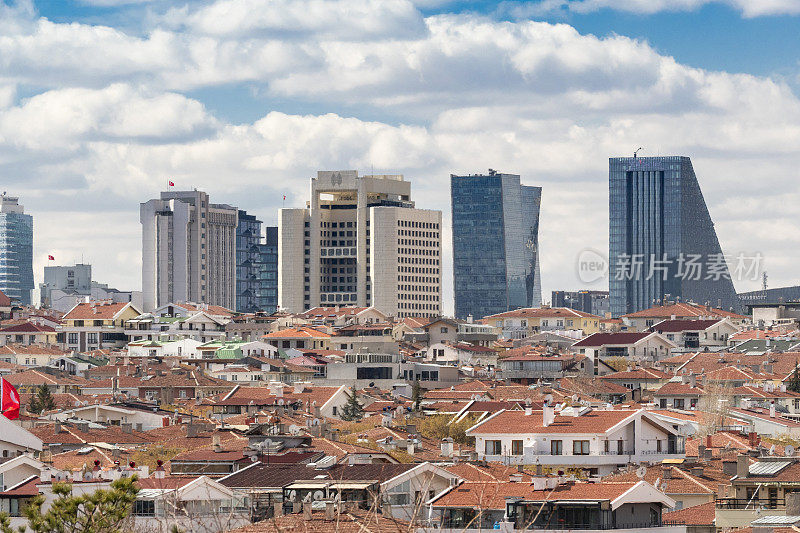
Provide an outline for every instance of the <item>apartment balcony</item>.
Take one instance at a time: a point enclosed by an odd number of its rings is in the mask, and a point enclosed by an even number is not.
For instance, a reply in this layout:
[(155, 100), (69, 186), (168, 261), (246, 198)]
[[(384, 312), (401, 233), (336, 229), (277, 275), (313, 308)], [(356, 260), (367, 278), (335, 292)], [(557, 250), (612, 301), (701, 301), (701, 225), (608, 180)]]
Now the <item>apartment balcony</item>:
[(723, 498), (716, 500), (715, 524), (718, 528), (731, 529), (736, 529), (750, 526), (752, 521), (765, 516), (784, 516), (786, 512), (784, 499), (747, 499)]

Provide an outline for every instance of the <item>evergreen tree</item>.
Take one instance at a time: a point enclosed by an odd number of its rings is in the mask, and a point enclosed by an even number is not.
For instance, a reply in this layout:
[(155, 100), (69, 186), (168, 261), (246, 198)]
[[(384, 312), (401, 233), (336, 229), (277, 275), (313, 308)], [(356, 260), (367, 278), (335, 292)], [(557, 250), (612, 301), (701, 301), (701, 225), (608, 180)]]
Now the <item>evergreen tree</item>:
[[(24, 517), (28, 519), (27, 531), (38, 533), (119, 533), (132, 530), (126, 522), (129, 518), (139, 489), (135, 485), (136, 476), (129, 478), (121, 478), (112, 482), (109, 489), (101, 489), (89, 494), (72, 495), (72, 485), (65, 483), (55, 483), (52, 488), (55, 498), (47, 512), (42, 513), (42, 506), (45, 500), (43, 495), (35, 496), (23, 511)], [(7, 513), (0, 513), (0, 533), (13, 533)]]
[(354, 385), (352, 387), (347, 402), (343, 408), (342, 407), (341, 419), (345, 421), (360, 421), (363, 417), (363, 407), (357, 399), (357, 392)]
[(418, 379), (415, 379), (412, 389), (412, 403), (414, 411), (419, 411), (421, 403), (422, 397), (422, 392), (420, 384)]
[(48, 387), (44, 383), (36, 389), (36, 393), (32, 396), (27, 410), (37, 414), (46, 411), (52, 410), (57, 407)]

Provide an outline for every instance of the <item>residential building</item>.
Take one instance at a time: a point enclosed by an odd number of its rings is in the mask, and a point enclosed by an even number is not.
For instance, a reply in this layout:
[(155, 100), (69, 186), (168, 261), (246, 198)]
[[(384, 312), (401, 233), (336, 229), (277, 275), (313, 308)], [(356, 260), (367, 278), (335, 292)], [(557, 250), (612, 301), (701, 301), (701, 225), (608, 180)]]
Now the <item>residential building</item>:
[(608, 483), (567, 481), (565, 477), (535, 476), (529, 481), (524, 474), (517, 473), (509, 476), (509, 480), (485, 479), (454, 484), (429, 502), (434, 523), (427, 531), (475, 533), (488, 530), (496, 530), (501, 532), (520, 531), (581, 531), (596, 533), (615, 530), (645, 533), (686, 533), (686, 526), (669, 526), (667, 510), (675, 506), (675, 501), (645, 481)]
[(506, 410), (499, 412), (470, 428), (466, 433), (476, 439), (476, 450), (479, 459), (503, 462), (507, 464), (537, 464), (552, 470), (578, 468), (592, 475), (604, 475), (632, 463), (655, 462), (684, 456), (684, 439), (670, 426), (643, 410), (594, 410), (588, 407), (562, 408), (558, 414), (546, 400), (543, 410), (534, 412), (529, 406), (524, 411)]
[(728, 338), (740, 329), (726, 319), (713, 318), (702, 320), (689, 320), (683, 319), (665, 320), (652, 326), (650, 330), (665, 336), (668, 340), (673, 342), (681, 349), (695, 351), (699, 349), (705, 351), (724, 350), (727, 346)]
[(520, 185), (520, 175), (500, 173), (490, 168), (487, 175), (478, 174), (461, 176), (451, 175), (452, 230), (455, 312), (457, 318), (465, 319), (470, 316), (478, 318), (520, 308), (538, 307), (542, 304), (538, 231), (542, 187)]
[(63, 324), (57, 328), (57, 341), (62, 348), (83, 352), (99, 349), (116, 347), (121, 348), (127, 344), (128, 339), (125, 333), (126, 322), (138, 316), (142, 313), (130, 303), (104, 301), (96, 302), (92, 301), (76, 304), (62, 319)]
[(410, 316), (441, 316), (441, 211), (416, 209), (411, 197), (411, 185), (400, 175), (358, 176), (357, 171), (320, 171), (311, 181), (308, 208), (281, 210), (279, 225), (279, 307), (286, 311), (296, 313), (318, 306), (353, 305), (364, 307), (372, 306), (384, 314), (401, 317)]
[(578, 291), (552, 291), (550, 305), (553, 307), (566, 307), (605, 318), (605, 315), (610, 312), (609, 292), (596, 290), (582, 290)]
[(510, 382), (526, 384), (532, 384), (544, 379), (551, 379), (564, 377), (568, 373), (573, 375), (582, 374), (594, 375), (594, 369), (591, 361), (584, 356), (568, 353), (562, 354), (536, 350), (528, 346), (510, 350), (505, 352), (499, 362), (502, 378)]
[(672, 379), (653, 392), (653, 400), (656, 405), (663, 409), (668, 408), (683, 410), (691, 410), (696, 409), (704, 390), (696, 385), (696, 379), (694, 375), (684, 375)]
[(31, 292), (35, 287), (32, 267), (33, 257), (33, 216), (24, 213), (24, 207), (20, 205), (17, 197), (8, 196), (5, 192), (0, 197), (0, 290), (12, 300), (24, 305), (31, 305)]
[(671, 379), (669, 375), (655, 368), (636, 368), (610, 373), (600, 376), (600, 380), (604, 382), (612, 383), (630, 390), (660, 390), (667, 381)]
[(646, 332), (657, 323), (667, 320), (683, 319), (688, 320), (697, 319), (726, 318), (738, 328), (746, 326), (751, 323), (750, 317), (717, 308), (690, 302), (665, 302), (664, 305), (658, 305), (635, 312), (626, 314), (621, 316), (623, 327), (628, 331)]
[(77, 264), (73, 266), (44, 266), (44, 282), (39, 284), (40, 292), (40, 306), (65, 313), (80, 302), (94, 300), (109, 300), (117, 302), (132, 302), (137, 308), (141, 308), (142, 291), (122, 291), (92, 280), (91, 264)]
[(596, 362), (599, 358), (616, 357), (623, 357), (631, 360), (646, 361), (656, 361), (668, 357), (672, 349), (678, 348), (676, 344), (660, 334), (653, 332), (635, 333), (622, 332), (618, 333), (595, 333), (573, 344), (572, 348), (578, 352), (586, 355)]
[(142, 225), (142, 286), (144, 311), (149, 311), (171, 302), (191, 301), (223, 306), (234, 310), (236, 303), (236, 234), (238, 211), (235, 207), (222, 204), (212, 204), (207, 193), (195, 190), (162, 192), (159, 198), (140, 204), (140, 221)]
[(204, 304), (186, 303), (168, 303), (148, 313), (144, 313), (127, 320), (125, 324), (125, 334), (131, 342), (147, 340), (152, 341), (160, 341), (187, 338), (195, 339), (203, 343), (216, 339), (223, 339), (227, 336), (226, 326), (232, 319), (233, 313), (224, 307)]
[(491, 326), (501, 329), (503, 338), (510, 339), (523, 339), (531, 335), (547, 331), (559, 332), (578, 331), (585, 335), (600, 332), (600, 317), (570, 308), (543, 306), (539, 308), (526, 308), (509, 311), (485, 317), (487, 323)]
[(739, 301), (707, 207), (689, 157), (677, 156), (619, 158), (609, 159), (610, 218), (609, 249), (609, 269), (611, 312), (614, 317), (649, 308), (656, 303), (669, 298), (702, 303), (736, 311), (739, 307)]
[(29, 321), (0, 328), (0, 346), (12, 343), (23, 345), (30, 345), (37, 344), (46, 345), (55, 344), (57, 335), (55, 328), (51, 326)]

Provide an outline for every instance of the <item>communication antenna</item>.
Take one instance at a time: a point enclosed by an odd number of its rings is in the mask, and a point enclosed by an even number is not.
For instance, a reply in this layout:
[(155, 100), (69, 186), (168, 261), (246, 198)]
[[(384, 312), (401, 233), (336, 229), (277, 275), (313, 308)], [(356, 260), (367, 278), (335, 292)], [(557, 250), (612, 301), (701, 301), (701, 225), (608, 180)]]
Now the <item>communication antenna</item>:
[(643, 479), (645, 476), (647, 472), (647, 468), (645, 466), (641, 466), (636, 470), (636, 474), (639, 479)]
[(638, 157), (638, 152), (642, 150), (644, 148), (642, 147), (638, 147), (634, 152), (633, 159), (634, 157), (634, 159)]
[(765, 270), (762, 274), (762, 290), (766, 291), (768, 288), (768, 276), (766, 271)]
[(789, 457), (794, 455), (795, 450), (794, 446), (790, 445), (786, 445), (788, 446), (785, 446), (784, 451), (785, 456)]

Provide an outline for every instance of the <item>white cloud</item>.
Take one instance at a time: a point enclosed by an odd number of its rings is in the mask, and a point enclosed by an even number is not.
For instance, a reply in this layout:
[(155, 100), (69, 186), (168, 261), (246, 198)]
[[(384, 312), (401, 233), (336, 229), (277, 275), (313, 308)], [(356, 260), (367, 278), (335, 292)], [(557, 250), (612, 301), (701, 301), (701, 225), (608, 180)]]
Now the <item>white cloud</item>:
[[(80, 248), (97, 249), (86, 236), (118, 219), (113, 238), (98, 237), (96, 242), (109, 252), (93, 258), (100, 272), (115, 272), (103, 278), (126, 288), (138, 287), (138, 203), (157, 194), (169, 178), (180, 186), (205, 188), (215, 200), (237, 204), (271, 223), (285, 193), (288, 205), (302, 205), (315, 170), (355, 168), (363, 172), (403, 172), (411, 181), (418, 206), (449, 211), (449, 174), (484, 171), (489, 167), (522, 174), (524, 183), (544, 186), (541, 237), (545, 289), (580, 288), (572, 263), (582, 247), (607, 247), (607, 158), (644, 146), (646, 154), (691, 155), (724, 248), (733, 252), (757, 250), (767, 255), (772, 283), (794, 282), (793, 266), (800, 257), (800, 228), (794, 210), (777, 218), (770, 206), (796, 205), (792, 192), (800, 135), (800, 102), (785, 84), (771, 79), (690, 68), (638, 41), (615, 35), (604, 39), (580, 34), (571, 26), (528, 21), (500, 22), (473, 15), (441, 15), (422, 20), (409, 2), (306, 2), (276, 15), (282, 3), (223, 0), (205, 6), (180, 8), (159, 19), (163, 25), (139, 36), (108, 27), (50, 22), (18, 8), (0, 27), (0, 172), (37, 218), (37, 247), (73, 257)], [(354, 117), (328, 113), (297, 115), (265, 109), (259, 120), (234, 126), (211, 116), (200, 102), (182, 93), (194, 88), (241, 82), (254, 83), (265, 95), (320, 108), (356, 109)], [(43, 93), (18, 101), (15, 85), (43, 87)], [(394, 118), (391, 123), (359, 117), (361, 109)], [(345, 16), (351, 5), (364, 16), (349, 21)]]
[(619, 11), (626, 11), (643, 14), (653, 14), (661, 12), (694, 11), (705, 5), (712, 4), (726, 5), (741, 12), (743, 16), (750, 17), (800, 14), (800, 4), (795, 0), (541, 0), (533, 2), (507, 2), (502, 5), (501, 10), (518, 17), (523, 18), (561, 10), (569, 10), (578, 13), (587, 13), (605, 9), (611, 9)]

